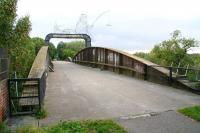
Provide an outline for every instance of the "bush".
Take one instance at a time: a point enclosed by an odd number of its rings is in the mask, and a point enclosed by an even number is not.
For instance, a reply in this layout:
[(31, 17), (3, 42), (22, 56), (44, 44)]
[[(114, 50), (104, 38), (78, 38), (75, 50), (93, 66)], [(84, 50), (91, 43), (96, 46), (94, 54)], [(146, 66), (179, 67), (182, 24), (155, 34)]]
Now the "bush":
[(77, 52), (84, 48), (85, 46), (84, 42), (82, 41), (72, 41), (74, 42), (63, 43), (65, 42), (60, 42), (57, 47), (58, 58), (61, 60), (65, 60), (70, 57), (73, 58)]

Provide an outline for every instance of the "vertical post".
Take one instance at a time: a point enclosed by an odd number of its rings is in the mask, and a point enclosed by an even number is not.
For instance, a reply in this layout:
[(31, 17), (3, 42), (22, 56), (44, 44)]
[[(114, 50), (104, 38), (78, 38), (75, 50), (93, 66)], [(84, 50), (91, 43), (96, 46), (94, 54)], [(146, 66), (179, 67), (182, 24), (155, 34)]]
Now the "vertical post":
[[(119, 66), (123, 66), (123, 55), (121, 54), (119, 54)], [(122, 74), (122, 70), (123, 69), (119, 68), (119, 74)]]
[(97, 64), (98, 60), (98, 48), (95, 48), (95, 61)]
[(145, 63), (144, 68), (144, 80), (147, 80), (148, 78), (148, 67)]
[(114, 68), (113, 66), (113, 72), (115, 72), (115, 54), (113, 50), (113, 64)]
[(97, 62), (98, 64), (98, 48), (94, 48), (94, 52), (95, 50), (94, 55), (94, 63), (96, 63), (92, 65), (95, 67), (99, 66), (98, 65)]
[(88, 51), (87, 56), (87, 57), (86, 61), (90, 61), (91, 57), (91, 49), (86, 50)]
[[(134, 61), (135, 63), (134, 59), (131, 59), (131, 68), (134, 68)], [(134, 78), (135, 74), (135, 71), (132, 71), (132, 75)]]
[(86, 61), (88, 61), (87, 66), (92, 66), (91, 61), (92, 63), (93, 55), (93, 49), (89, 48), (88, 51), (88, 57)]
[(106, 66), (108, 63), (108, 50), (106, 49), (104, 49), (104, 69), (107, 69), (107, 66)]
[(100, 59), (99, 61), (101, 64), (101, 57), (102, 59), (101, 54), (101, 49), (100, 47), (98, 53), (99, 51), (99, 55), (98, 55)]
[(80, 61), (82, 61), (82, 52), (80, 52)]
[(41, 108), (41, 100), (40, 96), (41, 96), (40, 92), (41, 86), (41, 79), (39, 77), (37, 81), (38, 81), (38, 95), (39, 107), (39, 111)]
[(171, 86), (173, 81), (172, 76), (172, 67), (169, 67), (169, 71), (170, 69), (169, 74), (169, 83)]

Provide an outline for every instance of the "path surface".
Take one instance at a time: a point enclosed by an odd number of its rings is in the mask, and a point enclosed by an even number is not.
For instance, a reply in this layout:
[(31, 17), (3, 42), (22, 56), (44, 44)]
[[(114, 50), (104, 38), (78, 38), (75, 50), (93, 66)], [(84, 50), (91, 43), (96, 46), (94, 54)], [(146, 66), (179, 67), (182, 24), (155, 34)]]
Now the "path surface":
[(121, 119), (117, 121), (122, 125), (131, 133), (200, 133), (200, 123), (199, 123), (188, 118), (174, 111), (167, 111), (160, 113), (152, 115), (154, 116), (148, 117), (149, 116), (144, 117), (140, 117), (132, 119), (133, 118), (125, 119)]
[(48, 80), (45, 100), (45, 104), (49, 113), (48, 118), (42, 121), (45, 122), (53, 122), (61, 120), (78, 119), (94, 119), (113, 118), (117, 118), (136, 115), (149, 113), (154, 112), (161, 112), (169, 110), (175, 110), (183, 107), (195, 105), (200, 103), (200, 96), (184, 91), (161, 85), (121, 75), (107, 71), (100, 71), (99, 69), (82, 66), (75, 64), (67, 62), (61, 62), (57, 61), (53, 63), (55, 67), (55, 72), (49, 74)]
[(117, 74), (107, 71), (100, 71), (99, 69), (91, 68), (67, 62), (59, 62), (54, 62), (55, 72), (49, 74), (47, 83), (47, 87), (45, 99), (45, 103), (48, 113), (48, 117), (42, 120), (37, 120), (33, 117), (28, 116), (24, 117), (15, 117), (9, 120), (8, 125), (14, 130), (18, 127), (25, 125), (43, 126), (59, 122), (60, 120), (87, 119), (112, 119), (114, 120), (126, 128), (130, 133), (199, 133), (200, 129), (200, 123), (192, 120), (174, 111), (180, 108), (193, 105), (200, 104), (200, 96), (192, 93), (176, 89), (129, 77)]

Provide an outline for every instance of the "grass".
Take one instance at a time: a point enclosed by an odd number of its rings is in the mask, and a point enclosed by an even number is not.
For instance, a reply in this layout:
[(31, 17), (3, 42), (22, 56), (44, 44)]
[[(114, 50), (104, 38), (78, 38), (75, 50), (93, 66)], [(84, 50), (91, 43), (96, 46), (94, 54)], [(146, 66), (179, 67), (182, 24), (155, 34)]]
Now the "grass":
[(200, 105), (199, 106), (195, 106), (186, 108), (184, 108), (177, 111), (179, 112), (199, 122), (200, 122)]
[(43, 119), (47, 117), (48, 113), (45, 107), (43, 105), (40, 110), (36, 113), (36, 118), (39, 119)]
[(88, 120), (86, 121), (67, 121), (58, 123), (58, 124), (47, 127), (43, 127), (39, 129), (38, 128), (30, 127), (24, 127), (17, 129), (16, 133), (39, 133), (37, 132), (46, 133), (127, 133), (127, 131), (122, 127), (118, 125), (118, 124), (111, 120)]
[(4, 122), (0, 122), (0, 133), (11, 133), (11, 132), (8, 128), (6, 124)]
[(30, 126), (25, 126), (17, 128), (16, 133), (40, 133), (38, 128)]

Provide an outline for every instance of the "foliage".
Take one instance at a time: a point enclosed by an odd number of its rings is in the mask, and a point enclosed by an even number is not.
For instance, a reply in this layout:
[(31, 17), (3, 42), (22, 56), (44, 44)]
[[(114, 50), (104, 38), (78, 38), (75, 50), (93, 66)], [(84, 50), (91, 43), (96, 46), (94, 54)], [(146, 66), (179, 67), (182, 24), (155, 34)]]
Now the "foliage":
[(10, 72), (12, 73), (16, 70), (19, 77), (26, 77), (32, 64), (33, 60), (35, 56), (35, 52), (32, 44), (30, 40), (29, 33), (31, 29), (31, 23), (29, 19), (29, 16), (22, 17), (17, 20), (16, 19), (17, 15), (16, 12), (17, 4), (17, 0), (2, 0), (0, 3), (0, 47), (3, 47), (8, 49), (8, 53), (10, 58), (11, 65), (10, 63)]
[(15, 22), (16, 16), (17, 16), (16, 11), (17, 0), (1, 0), (0, 3), (0, 47), (2, 47), (6, 48), (13, 43), (13, 39), (12, 37), (14, 33), (13, 34), (13, 30)]
[(29, 125), (21, 127), (19, 127), (17, 128), (16, 133), (39, 133), (39, 129), (35, 127), (33, 127)]
[(193, 54), (191, 55), (190, 55), (194, 63), (194, 67), (199, 68), (200, 68), (200, 54)]
[[(30, 39), (29, 34), (31, 30), (31, 23), (29, 19), (29, 16), (22, 17), (17, 20), (16, 18), (17, 16), (16, 12), (18, 0), (1, 0), (0, 3), (0, 47), (7, 48), (10, 59), (10, 72), (11, 76), (16, 70), (18, 78), (19, 77), (27, 77), (28, 74), (35, 57), (37, 52), (39, 51), (40, 47), (44, 45), (44, 40), (40, 38), (36, 38)], [(50, 55), (53, 59), (55, 57), (56, 51), (55, 47), (51, 43), (50, 46)]]
[(115, 121), (109, 120), (89, 120), (85, 121), (71, 121), (61, 122), (56, 125), (55, 125), (48, 127), (44, 127), (40, 129), (35, 128), (31, 127), (23, 127), (17, 130), (17, 133), (24, 133), (28, 132), (35, 133), (39, 132), (46, 133), (127, 133), (127, 131), (123, 128), (114, 122)]
[(49, 50), (51, 59), (53, 59), (57, 58), (57, 50), (53, 43), (49, 43)]
[(187, 53), (190, 48), (193, 47), (197, 46), (198, 43), (197, 42), (194, 38), (186, 38), (181, 36), (181, 32), (177, 30), (172, 33), (172, 37), (168, 40), (163, 41), (159, 44), (154, 46), (153, 50), (151, 51), (150, 56), (152, 56), (155, 62), (159, 64), (168, 66), (172, 64), (170, 63), (173, 63), (173, 65), (178, 66), (179, 62), (180, 63), (184, 65), (190, 64), (193, 65), (194, 63), (191, 59), (189, 55)]
[(196, 74), (195, 73), (197, 72), (193, 71), (189, 71), (187, 74), (187, 76), (189, 80), (189, 81), (194, 82), (196, 81)]
[(6, 124), (4, 122), (0, 122), (0, 133), (11, 133), (11, 132), (8, 128)]
[[(173, 32), (171, 38), (168, 40), (163, 41), (159, 44), (155, 45), (151, 52), (149, 53), (145, 53), (139, 52), (141, 53), (136, 53), (135, 55), (153, 62), (160, 65), (169, 66), (173, 65), (174, 67), (178, 67), (180, 62), (181, 67), (185, 67), (189, 65), (189, 67), (198, 68), (200, 67), (200, 54), (189, 54), (187, 53), (190, 48), (193, 47), (198, 46), (198, 42), (193, 38), (186, 38), (181, 36), (181, 32), (177, 30)], [(187, 79), (192, 82), (200, 79), (200, 72), (189, 70), (187, 74)], [(181, 75), (185, 74), (185, 70), (179, 70), (179, 74)], [(199, 88), (199, 83), (195, 84), (194, 85), (195, 88)]]
[(190, 107), (178, 110), (178, 112), (179, 112), (189, 117), (191, 117), (191, 118), (200, 122), (200, 106), (192, 106), (194, 107)]
[(38, 119), (42, 119), (46, 118), (48, 114), (46, 109), (43, 105), (40, 110), (37, 112), (36, 117)]
[(142, 58), (146, 58), (147, 55), (148, 57), (148, 53), (140, 52), (136, 52), (135, 55)]
[(35, 49), (36, 54), (37, 54), (41, 47), (45, 45), (44, 39), (43, 39), (39, 37), (34, 37), (30, 40), (34, 43)]
[(11, 61), (11, 66), (10, 64), (11, 72), (17, 71), (18, 78), (19, 77), (25, 77), (27, 76), (33, 62), (35, 57), (35, 51), (34, 46), (29, 36), (29, 33), (31, 29), (31, 24), (28, 16), (24, 16), (26, 17), (21, 18), (18, 20), (14, 30), (14, 40), (15, 44), (11, 45), (9, 48), (9, 54)]
[(75, 54), (79, 51), (84, 48), (84, 44), (85, 45), (83, 41), (72, 41), (74, 42), (63, 43), (65, 42), (60, 42), (57, 47), (58, 57), (60, 60), (64, 60), (68, 58), (68, 57), (72, 57), (76, 55)]
[[(45, 45), (45, 43), (44, 39), (43, 39), (39, 37), (36, 37), (32, 38), (32, 40), (33, 44), (34, 43), (36, 54), (37, 54), (41, 47)], [(51, 59), (52, 59), (56, 58), (57, 52), (57, 51), (53, 43), (50, 43), (49, 46), (49, 50)]]
[(135, 52), (137, 53), (133, 54), (137, 56), (145, 59), (151, 61), (155, 63), (159, 62), (157, 61), (156, 61), (153, 59), (151, 54), (149, 53), (139, 52)]
[(174, 66), (178, 66), (180, 62), (182, 66), (185, 66), (189, 64), (191, 66), (193, 66), (195, 63), (193, 59), (192, 61), (192, 56), (191, 56), (187, 53), (190, 48), (193, 47), (198, 46), (198, 42), (193, 38), (186, 38), (181, 36), (181, 32), (179, 30), (175, 30), (172, 34), (171, 38), (160, 43), (154, 46), (154, 47), (150, 53), (149, 54), (137, 53), (136, 54), (136, 55), (144, 58), (158, 64), (162, 65), (169, 66), (173, 63)]

